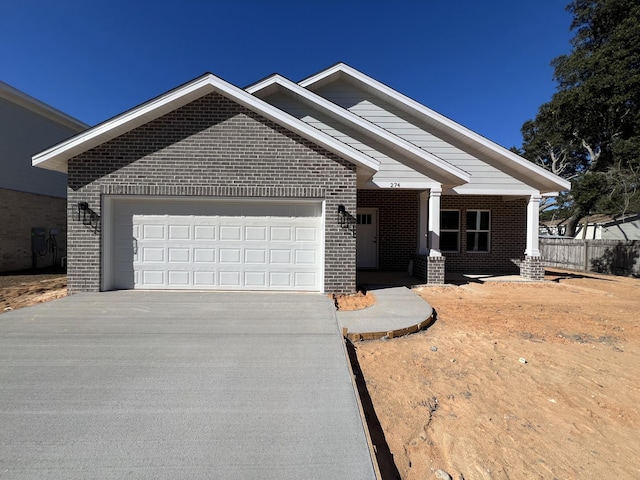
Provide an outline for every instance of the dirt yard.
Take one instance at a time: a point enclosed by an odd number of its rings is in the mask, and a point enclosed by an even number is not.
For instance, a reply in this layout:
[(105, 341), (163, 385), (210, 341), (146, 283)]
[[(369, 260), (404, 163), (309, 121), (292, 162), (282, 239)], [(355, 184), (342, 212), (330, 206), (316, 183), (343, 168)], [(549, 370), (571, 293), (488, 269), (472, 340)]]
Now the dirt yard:
[(4, 312), (27, 306), (52, 300), (66, 296), (67, 292), (66, 288), (67, 284), (66, 275), (62, 273), (43, 273), (31, 274), (26, 272), (22, 274), (4, 274), (0, 275), (0, 314)]
[(640, 279), (552, 271), (547, 274), (548, 282), (537, 284), (493, 283), (421, 288), (420, 293), (437, 311), (437, 321), (427, 331), (401, 338), (356, 343), (356, 353), (373, 405), (395, 464), (381, 466), (386, 478), (431, 479), (439, 469), (448, 472), (454, 480), (497, 479), (586, 479), (599, 478), (640, 479)]

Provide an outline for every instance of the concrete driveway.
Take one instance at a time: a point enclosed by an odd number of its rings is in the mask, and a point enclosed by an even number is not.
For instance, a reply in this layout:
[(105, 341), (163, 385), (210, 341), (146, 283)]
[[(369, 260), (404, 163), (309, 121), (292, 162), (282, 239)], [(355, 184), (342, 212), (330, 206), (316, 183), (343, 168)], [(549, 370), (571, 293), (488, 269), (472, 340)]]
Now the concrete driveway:
[(105, 478), (165, 479), (372, 479), (375, 475), (331, 301), (319, 294), (160, 292), (121, 292), (82, 294), (0, 315), (0, 479), (72, 479)]

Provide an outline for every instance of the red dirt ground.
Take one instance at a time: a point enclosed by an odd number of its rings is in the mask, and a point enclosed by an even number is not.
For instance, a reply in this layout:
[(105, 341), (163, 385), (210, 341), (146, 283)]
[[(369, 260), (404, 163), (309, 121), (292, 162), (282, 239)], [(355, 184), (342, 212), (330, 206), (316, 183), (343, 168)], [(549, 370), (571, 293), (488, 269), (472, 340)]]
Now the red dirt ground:
[(547, 271), (546, 283), (473, 283), (460, 286), (424, 287), (418, 291), (437, 311), (437, 322), (426, 331), (398, 339), (360, 342), (355, 345), (357, 358), (394, 462), (385, 478), (393, 478), (395, 468), (403, 480), (435, 478), (434, 472), (440, 468), (456, 479), (533, 479), (640, 478), (640, 279), (553, 271)]

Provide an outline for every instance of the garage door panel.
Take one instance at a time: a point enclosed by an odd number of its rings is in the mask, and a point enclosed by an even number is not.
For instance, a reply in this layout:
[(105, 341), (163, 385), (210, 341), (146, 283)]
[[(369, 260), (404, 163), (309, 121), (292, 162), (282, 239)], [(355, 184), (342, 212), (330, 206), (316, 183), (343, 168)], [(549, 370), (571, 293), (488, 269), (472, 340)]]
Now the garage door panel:
[(216, 250), (213, 248), (203, 248), (194, 248), (193, 253), (194, 263), (198, 264), (203, 263), (216, 263), (216, 254), (215, 256)]
[(242, 237), (241, 232), (242, 234), (242, 228), (239, 226), (221, 225), (219, 231), (220, 241), (240, 241)]
[(183, 225), (169, 224), (168, 229), (168, 234), (169, 232), (168, 239), (171, 240), (189, 240), (191, 237), (191, 231), (192, 225)]
[(143, 224), (142, 227), (142, 231), (141, 240), (165, 240), (165, 225), (149, 224)]
[(196, 288), (211, 288), (217, 286), (216, 277), (217, 272), (215, 271), (193, 271), (193, 283)]
[(225, 288), (237, 288), (241, 286), (241, 271), (234, 271), (224, 270), (219, 272), (219, 283), (220, 287)]
[(270, 263), (275, 264), (291, 264), (291, 250), (287, 249), (270, 249)]
[(154, 270), (149, 268), (145, 270), (141, 271), (141, 281), (144, 285), (149, 286), (165, 286), (165, 270)]
[(239, 249), (221, 248), (219, 251), (219, 264), (232, 264), (241, 265), (241, 250)]
[(292, 278), (292, 274), (288, 272), (270, 272), (269, 277), (269, 286), (275, 288), (287, 289), (293, 287)]
[(191, 255), (191, 248), (176, 248), (168, 247), (168, 261), (171, 263), (190, 263)]
[(191, 272), (187, 271), (173, 270), (168, 270), (168, 285), (171, 287), (187, 287), (191, 285)]
[(165, 258), (165, 249), (162, 247), (147, 247), (145, 246), (140, 248), (142, 255), (142, 262), (146, 263), (149, 262), (164, 262)]
[(267, 226), (247, 226), (244, 231), (245, 235), (244, 237), (246, 241), (263, 242), (267, 240)]
[(244, 271), (244, 284), (246, 287), (260, 289), (268, 287), (266, 282), (267, 276), (267, 272)]
[(291, 241), (293, 237), (292, 232), (292, 227), (276, 226), (272, 226), (270, 229), (270, 241)]
[[(115, 202), (112, 239), (114, 287), (118, 288), (215, 289), (234, 289), (321, 290), (322, 266), (321, 204), (306, 204), (284, 203), (253, 205), (242, 202), (219, 205), (215, 202), (199, 203), (192, 208), (186, 203), (182, 205), (166, 204), (163, 209), (159, 202), (149, 201), (150, 205), (144, 206), (144, 199), (140, 204)], [(225, 214), (205, 215), (208, 211)]]
[(253, 265), (257, 264), (262, 265), (267, 265), (267, 253), (266, 249), (258, 249), (248, 248), (250, 249), (245, 249), (244, 254), (244, 260), (245, 264), (249, 264)]
[(216, 227), (211, 225), (194, 225), (194, 240), (199, 241), (209, 241), (216, 240), (217, 235), (216, 234)]

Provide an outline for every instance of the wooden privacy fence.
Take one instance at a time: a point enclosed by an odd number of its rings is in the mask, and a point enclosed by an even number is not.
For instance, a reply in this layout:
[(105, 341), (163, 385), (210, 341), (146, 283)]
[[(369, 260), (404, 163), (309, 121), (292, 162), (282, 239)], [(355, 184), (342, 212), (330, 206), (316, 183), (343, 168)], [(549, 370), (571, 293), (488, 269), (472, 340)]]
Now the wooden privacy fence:
[(577, 270), (624, 275), (640, 276), (640, 241), (598, 240), (585, 240), (569, 238), (544, 238), (540, 237), (540, 248), (541, 256), (545, 265)]

